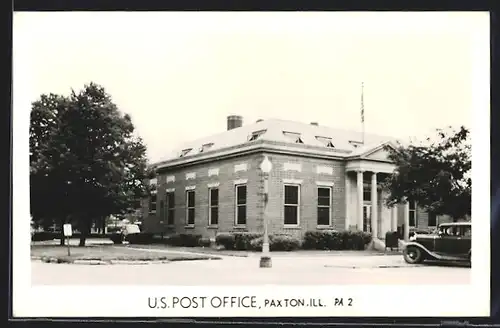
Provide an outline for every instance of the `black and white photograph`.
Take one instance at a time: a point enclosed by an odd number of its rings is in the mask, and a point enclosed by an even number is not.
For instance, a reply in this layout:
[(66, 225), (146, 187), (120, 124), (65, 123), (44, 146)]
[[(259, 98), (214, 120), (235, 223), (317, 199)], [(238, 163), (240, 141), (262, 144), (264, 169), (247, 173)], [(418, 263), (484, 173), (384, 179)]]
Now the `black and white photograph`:
[(489, 316), (490, 221), (489, 190), (489, 14), (479, 12), (20, 12), (13, 15), (13, 182), (13, 316), (116, 316), (127, 317), (218, 316)]

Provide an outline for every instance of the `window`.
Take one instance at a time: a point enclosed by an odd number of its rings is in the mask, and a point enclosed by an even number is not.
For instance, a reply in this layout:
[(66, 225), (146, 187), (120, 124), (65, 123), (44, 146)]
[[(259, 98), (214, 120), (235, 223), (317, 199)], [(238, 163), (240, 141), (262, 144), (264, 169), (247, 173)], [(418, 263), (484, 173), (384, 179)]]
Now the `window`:
[(236, 225), (246, 225), (246, 218), (247, 212), (246, 214), (247, 192), (247, 186), (245, 185), (237, 185), (236, 188)]
[(164, 205), (165, 207), (165, 202), (162, 200), (160, 200), (160, 223), (163, 223), (165, 210)]
[(437, 225), (437, 215), (431, 212), (429, 212), (428, 215), (428, 227), (436, 227)]
[(194, 225), (195, 221), (195, 191), (193, 190), (189, 190), (187, 191), (186, 192), (186, 205), (187, 203), (186, 209), (187, 213), (186, 214), (187, 221), (187, 225)]
[(266, 130), (259, 130), (261, 131), (256, 131), (251, 134), (249, 138), (249, 141), (252, 141), (256, 140), (266, 132)]
[(214, 144), (213, 143), (210, 143), (206, 144), (202, 145), (202, 146), (200, 150), (200, 152), (202, 152), (206, 151), (211, 148)]
[(471, 237), (471, 226), (467, 225), (465, 225), (460, 227), (460, 236), (465, 237)]
[(286, 137), (292, 141), (292, 142), (297, 143), (303, 144), (303, 140), (301, 139), (301, 135), (299, 133), (289, 132), (283, 131), (283, 133)]
[(318, 187), (318, 193), (317, 226), (330, 226), (331, 212), (330, 208), (331, 206), (331, 187)]
[(332, 139), (328, 137), (326, 137), (316, 136), (316, 139), (322, 143), (327, 147), (331, 148), (335, 148), (332, 142)]
[(152, 192), (150, 197), (149, 200), (149, 212), (152, 213), (156, 213), (156, 208), (157, 196), (156, 192)]
[(409, 226), (412, 227), (417, 227), (416, 208), (416, 202), (412, 201), (409, 201)]
[(371, 201), (371, 186), (364, 186), (363, 189), (363, 201)]
[(356, 148), (359, 146), (363, 145), (363, 142), (356, 141), (350, 140), (349, 143), (350, 144)]
[(193, 148), (187, 148), (189, 149), (185, 149), (181, 151), (181, 153), (180, 157), (183, 157), (187, 155), (192, 149)]
[(175, 217), (175, 196), (174, 192), (167, 192), (166, 195), (166, 205), (167, 209), (166, 213), (167, 217), (167, 225), (174, 225)]
[(210, 188), (209, 191), (209, 225), (217, 225), (218, 223), (218, 218), (219, 210), (218, 206), (219, 200), (219, 192), (218, 188)]
[(284, 225), (299, 225), (299, 185), (284, 185)]

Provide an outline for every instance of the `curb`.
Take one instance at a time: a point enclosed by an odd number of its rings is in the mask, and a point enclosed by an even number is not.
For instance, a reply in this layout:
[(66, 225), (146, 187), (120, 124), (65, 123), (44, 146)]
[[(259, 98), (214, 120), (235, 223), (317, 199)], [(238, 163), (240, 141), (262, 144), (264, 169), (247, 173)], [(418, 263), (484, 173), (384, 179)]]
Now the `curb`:
[[(326, 265), (323, 267), (328, 268), (333, 268), (352, 269), (374, 269), (403, 268), (411, 267), (413, 266), (399, 265), (384, 265), (366, 266), (346, 265), (342, 266), (342, 265), (335, 266), (337, 265)], [(420, 266), (422, 265), (413, 265), (415, 267)]]
[(80, 260), (76, 259), (74, 260), (57, 258), (55, 257), (48, 257), (32, 256), (31, 259), (32, 260), (40, 261), (45, 263), (64, 264), (87, 265), (138, 265), (161, 264), (167, 264), (172, 262), (189, 261), (212, 260), (220, 260), (223, 259), (219, 257), (207, 258), (193, 258), (185, 259), (159, 260), (96, 260), (98, 259), (90, 260)]

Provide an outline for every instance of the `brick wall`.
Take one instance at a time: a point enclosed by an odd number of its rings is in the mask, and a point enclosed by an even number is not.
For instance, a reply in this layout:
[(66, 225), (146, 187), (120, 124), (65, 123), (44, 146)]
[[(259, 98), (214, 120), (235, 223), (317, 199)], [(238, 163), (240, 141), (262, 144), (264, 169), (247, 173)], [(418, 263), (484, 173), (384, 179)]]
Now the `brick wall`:
[[(273, 166), (273, 171), (270, 177), (269, 190), (269, 200), (267, 212), (270, 218), (269, 231), (272, 233), (286, 233), (292, 235), (301, 236), (305, 231), (317, 229), (317, 181), (333, 183), (332, 192), (331, 215), (332, 227), (336, 229), (345, 229), (345, 196), (344, 192), (345, 182), (345, 167), (344, 163), (340, 161), (324, 160), (283, 155), (268, 154)], [(283, 203), (284, 193), (284, 185), (287, 180), (301, 180), (300, 189), (299, 227), (288, 228), (284, 226), (284, 207)], [(332, 174), (318, 173), (317, 166), (332, 167)], [(285, 171), (285, 165), (290, 166), (294, 164), (300, 164), (300, 171), (290, 169)]]
[[(263, 179), (259, 166), (263, 158), (263, 154), (255, 154), (236, 158), (195, 165), (162, 173), (158, 176), (157, 207), (156, 216), (151, 216), (144, 220), (144, 230), (157, 233), (191, 233), (211, 237), (215, 236), (217, 232), (241, 231), (263, 232)], [(332, 226), (337, 229), (344, 229), (345, 225), (344, 173), (345, 169), (344, 163), (339, 161), (324, 160), (285, 155), (267, 154), (273, 165), (269, 183), (269, 200), (267, 209), (269, 233), (285, 233), (299, 236), (308, 230), (317, 229), (317, 181), (333, 183), (332, 190), (331, 218)], [(300, 223), (298, 227), (288, 228), (284, 226), (284, 208), (283, 204), (284, 190), (284, 184), (289, 179), (301, 180), (300, 189)], [(247, 179), (247, 224), (245, 228), (235, 226), (235, 180)], [(215, 227), (210, 227), (208, 223), (208, 203), (209, 189), (208, 184), (219, 183), (219, 224)], [(160, 218), (160, 201), (165, 199), (165, 190), (175, 188), (175, 224), (171, 227), (166, 226), (166, 217)], [(196, 198), (195, 221), (194, 227), (186, 227), (186, 190), (187, 186), (194, 186)], [(243, 164), (247, 164), (247, 169), (235, 172), (235, 166)], [(318, 167), (331, 167), (331, 173), (323, 170), (318, 173)], [(209, 169), (213, 174), (214, 169), (218, 169), (218, 175), (209, 176)], [(297, 172), (297, 164), (301, 166)], [(186, 174), (190, 177), (187, 181)], [(175, 181), (171, 180), (175, 175)]]
[[(226, 160), (214, 161), (208, 164), (195, 165), (162, 173), (158, 176), (158, 190), (157, 194), (158, 200), (158, 210), (155, 217), (150, 217), (145, 224), (144, 230), (152, 232), (200, 234), (212, 238), (218, 232), (227, 232), (235, 229), (235, 180), (247, 179), (247, 229), (255, 229), (259, 218), (259, 213), (257, 209), (259, 186), (260, 182), (258, 166), (261, 160), (261, 155), (249, 155)], [(219, 217), (217, 226), (209, 226), (209, 184), (215, 184), (218, 183), (219, 195)], [(167, 189), (174, 189), (175, 201), (175, 217), (173, 226), (167, 226), (166, 211), (160, 211), (160, 200), (165, 200)], [(195, 187), (195, 223), (193, 227), (187, 225), (186, 200), (186, 187)], [(240, 165), (239, 170), (235, 172), (235, 165)], [(246, 169), (242, 169), (241, 164), (246, 164)], [(209, 169), (213, 173), (209, 177)], [(170, 180), (174, 175), (175, 181)], [(214, 174), (216, 170), (219, 174)]]

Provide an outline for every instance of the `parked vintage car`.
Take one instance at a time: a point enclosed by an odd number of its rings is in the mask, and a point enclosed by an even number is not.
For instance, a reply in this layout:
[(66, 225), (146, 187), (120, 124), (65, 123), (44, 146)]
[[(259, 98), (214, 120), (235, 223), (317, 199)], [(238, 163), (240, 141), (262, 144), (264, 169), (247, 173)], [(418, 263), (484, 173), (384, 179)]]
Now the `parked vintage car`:
[(416, 234), (411, 238), (409, 242), (405, 244), (403, 252), (404, 259), (407, 263), (412, 264), (420, 263), (425, 260), (452, 261), (463, 261), (470, 262), (471, 256), (471, 222), (458, 222), (454, 223), (449, 223), (438, 225), (437, 233), (425, 234)]

